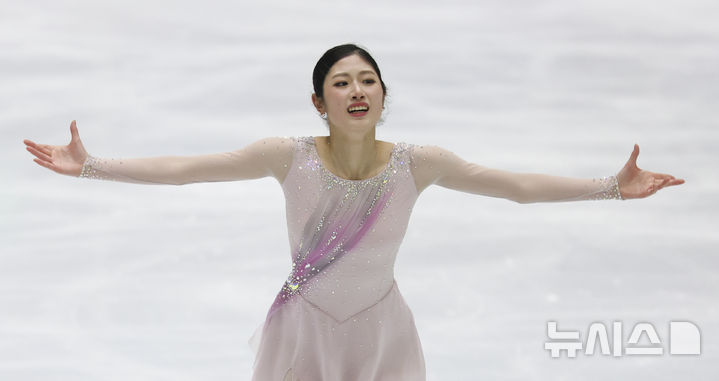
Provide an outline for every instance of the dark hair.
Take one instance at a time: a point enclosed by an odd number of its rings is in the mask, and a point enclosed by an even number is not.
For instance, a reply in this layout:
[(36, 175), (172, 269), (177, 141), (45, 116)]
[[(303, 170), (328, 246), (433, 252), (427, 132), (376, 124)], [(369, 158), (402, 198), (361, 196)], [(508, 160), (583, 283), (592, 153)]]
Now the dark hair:
[(313, 80), (314, 92), (319, 98), (323, 98), (323, 86), (325, 78), (334, 64), (338, 61), (346, 57), (353, 55), (357, 55), (371, 65), (379, 78), (385, 96), (387, 92), (385, 83), (382, 80), (381, 73), (377, 64), (370, 54), (365, 49), (353, 44), (344, 44), (332, 48), (325, 52), (323, 56), (319, 60), (316, 65), (313, 72)]

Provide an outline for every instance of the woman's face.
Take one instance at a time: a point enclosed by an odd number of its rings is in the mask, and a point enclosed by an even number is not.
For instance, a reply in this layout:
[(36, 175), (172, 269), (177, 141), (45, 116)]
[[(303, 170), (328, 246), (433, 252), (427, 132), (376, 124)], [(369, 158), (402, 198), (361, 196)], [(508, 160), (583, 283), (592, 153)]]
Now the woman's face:
[(384, 94), (379, 78), (371, 65), (357, 55), (350, 55), (338, 61), (332, 66), (325, 79), (323, 86), (324, 96), (321, 101), (313, 95), (315, 105), (320, 113), (327, 112), (328, 122), (335, 126), (365, 126), (374, 127), (380, 119), (384, 104)]

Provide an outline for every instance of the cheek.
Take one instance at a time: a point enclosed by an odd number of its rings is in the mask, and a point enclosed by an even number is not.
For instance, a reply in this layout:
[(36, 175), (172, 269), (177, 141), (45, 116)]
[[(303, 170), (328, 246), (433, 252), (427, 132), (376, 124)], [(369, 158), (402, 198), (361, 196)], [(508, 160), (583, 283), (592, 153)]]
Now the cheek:
[(375, 96), (373, 98), (374, 102), (373, 103), (381, 106), (385, 106), (384, 105), (385, 96), (381, 89), (373, 95)]
[(345, 107), (344, 102), (341, 102), (336, 100), (331, 102), (328, 105), (331, 111), (337, 112), (341, 112), (344, 111)]
[(328, 107), (331, 109), (342, 111), (346, 108), (346, 103), (345, 99), (341, 96), (337, 94), (332, 94), (334, 95), (329, 98), (328, 99)]
[(338, 104), (342, 101), (342, 97), (340, 93), (334, 88), (328, 88), (327, 90), (326, 88), (324, 95), (324, 99), (326, 103), (330, 108), (334, 105)]

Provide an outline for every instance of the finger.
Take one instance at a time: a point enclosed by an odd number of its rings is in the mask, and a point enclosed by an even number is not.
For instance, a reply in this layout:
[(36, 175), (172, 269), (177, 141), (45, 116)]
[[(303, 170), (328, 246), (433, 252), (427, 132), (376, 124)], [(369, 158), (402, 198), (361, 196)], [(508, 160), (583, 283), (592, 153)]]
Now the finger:
[(71, 123), (70, 127), (71, 135), (71, 141), (74, 141), (79, 140), (79, 134), (76, 126), (76, 122), (74, 119)]
[(52, 155), (52, 147), (47, 145), (36, 145), (32, 147), (36, 149), (41, 152), (42, 152), (47, 155), (50, 156)]
[(638, 157), (639, 153), (639, 148), (638, 144), (635, 143), (633, 150), (630, 156), (629, 161), (630, 162), (635, 166), (633, 167), (637, 167), (636, 161)]
[(35, 162), (40, 165), (51, 170), (58, 172), (57, 168), (52, 164), (47, 162), (42, 161), (38, 159), (33, 159), (34, 161)]
[(52, 162), (52, 158), (44, 153), (32, 147), (26, 147), (27, 150), (34, 155), (40, 159), (48, 162)]
[(48, 146), (40, 146), (35, 149), (37, 149), (41, 152), (42, 152), (49, 156), (52, 156), (52, 148)]
[(26, 139), (24, 142), (25, 143), (27, 147), (31, 147), (46, 154), (47, 155), (51, 155), (52, 150), (50, 146), (46, 145), (40, 145)]
[(669, 182), (666, 186), (671, 186), (680, 185), (685, 183), (685, 180), (681, 179), (674, 179), (670, 181)]
[(30, 146), (38, 148), (36, 147), (40, 146), (36, 143), (28, 139), (23, 140), (23, 141), (26, 146)]
[(686, 182), (682, 179), (676, 179), (672, 177), (671, 179), (664, 179), (661, 183), (661, 185), (657, 188), (659, 189), (672, 186), (680, 185)]
[(665, 179), (674, 179), (674, 176), (667, 174), (655, 173), (651, 173), (651, 174), (654, 178)]
[(669, 186), (679, 185), (684, 183), (684, 179), (677, 179), (673, 176), (666, 174), (653, 174), (655, 177), (655, 181), (656, 181), (661, 178), (661, 184), (660, 188), (663, 188)]
[(660, 180), (658, 180), (658, 183), (655, 187), (657, 190), (661, 189), (666, 186), (671, 179), (667, 178)]

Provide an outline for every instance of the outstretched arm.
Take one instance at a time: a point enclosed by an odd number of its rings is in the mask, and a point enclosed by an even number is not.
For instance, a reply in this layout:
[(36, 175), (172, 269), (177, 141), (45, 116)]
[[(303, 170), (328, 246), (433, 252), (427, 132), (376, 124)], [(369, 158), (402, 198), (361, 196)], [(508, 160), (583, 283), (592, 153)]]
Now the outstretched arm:
[(235, 151), (214, 154), (191, 156), (176, 156), (124, 159), (110, 159), (98, 158), (88, 155), (81, 142), (75, 121), (70, 126), (72, 139), (68, 146), (54, 146), (35, 143), (29, 140), (24, 140), (29, 152), (36, 156), (35, 162), (58, 173), (80, 177), (146, 184), (172, 184), (177, 185), (200, 182), (210, 182), (254, 179), (268, 176), (272, 176), (281, 181), (287, 173), (292, 157), (292, 141), (287, 138), (266, 138)]
[(639, 150), (636, 144), (634, 150), (623, 169), (615, 176), (610, 176), (598, 179), (584, 179), (529, 173), (518, 173), (484, 167), (464, 160), (448, 150), (434, 146), (415, 146), (412, 151), (412, 169), (419, 192), (432, 184), (465, 192), (508, 199), (520, 203), (549, 202), (600, 199), (623, 199), (647, 197), (663, 187), (682, 184), (685, 180), (677, 179), (670, 175), (659, 174), (641, 170), (635, 165)]

